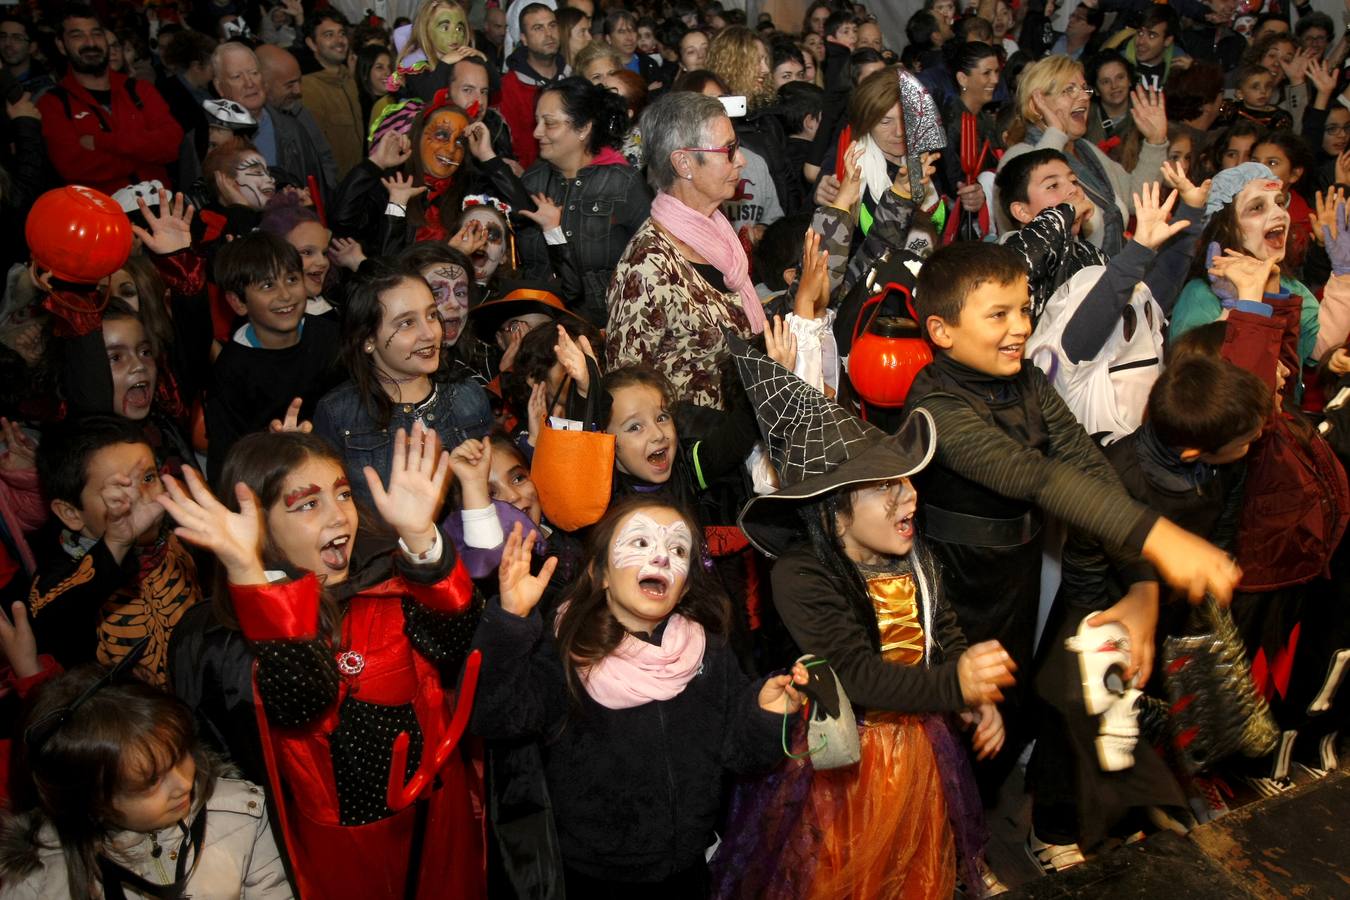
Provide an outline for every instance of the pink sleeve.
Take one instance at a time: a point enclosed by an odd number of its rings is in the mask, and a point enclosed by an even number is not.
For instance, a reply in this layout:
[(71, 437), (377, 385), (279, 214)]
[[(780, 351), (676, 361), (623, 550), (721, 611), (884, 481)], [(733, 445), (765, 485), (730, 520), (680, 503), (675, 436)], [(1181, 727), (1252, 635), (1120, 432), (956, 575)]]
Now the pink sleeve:
[(1326, 284), (1320, 306), (1318, 320), (1319, 330), (1314, 349), (1314, 358), (1320, 361), (1333, 349), (1343, 346), (1350, 335), (1350, 275), (1332, 275)]

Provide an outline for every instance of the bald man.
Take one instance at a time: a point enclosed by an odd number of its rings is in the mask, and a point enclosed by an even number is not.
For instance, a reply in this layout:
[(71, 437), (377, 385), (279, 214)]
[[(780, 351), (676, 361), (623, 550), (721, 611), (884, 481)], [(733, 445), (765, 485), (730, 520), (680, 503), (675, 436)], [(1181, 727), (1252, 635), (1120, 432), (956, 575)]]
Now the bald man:
[[(262, 45), (257, 53), (239, 42), (225, 42), (218, 47), (213, 57), (213, 88), (222, 98), (236, 101), (252, 114), (259, 123), (255, 144), (269, 166), (304, 183), (308, 176), (314, 176), (325, 194), (337, 186), (337, 169), (332, 151), (317, 124), (298, 102), (300, 95), (298, 86), (294, 88), (295, 100), (281, 105), (270, 102), (272, 96), (285, 101), (287, 91), (284, 80), (276, 73), (288, 71), (295, 61), (291, 54), (271, 45)], [(259, 54), (267, 61), (266, 73), (277, 77), (271, 85), (266, 79)]]

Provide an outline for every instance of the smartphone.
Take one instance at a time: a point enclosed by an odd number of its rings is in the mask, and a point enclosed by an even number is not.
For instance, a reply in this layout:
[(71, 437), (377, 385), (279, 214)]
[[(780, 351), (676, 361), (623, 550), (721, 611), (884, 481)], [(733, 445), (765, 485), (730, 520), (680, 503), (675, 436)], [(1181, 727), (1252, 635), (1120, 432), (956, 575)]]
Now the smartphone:
[(745, 96), (737, 95), (739, 96), (724, 96), (719, 98), (728, 116), (734, 118), (744, 117), (747, 112), (747, 104)]

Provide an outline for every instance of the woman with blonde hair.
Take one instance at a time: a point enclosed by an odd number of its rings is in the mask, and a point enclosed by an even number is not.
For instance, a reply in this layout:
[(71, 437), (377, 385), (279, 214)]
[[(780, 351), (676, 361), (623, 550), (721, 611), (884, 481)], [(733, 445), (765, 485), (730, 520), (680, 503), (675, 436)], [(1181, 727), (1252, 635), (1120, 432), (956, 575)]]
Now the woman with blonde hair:
[[(1084, 236), (1110, 256), (1123, 248), (1125, 225), (1132, 213), (1132, 196), (1147, 183), (1160, 180), (1160, 169), (1168, 154), (1167, 120), (1162, 93), (1136, 88), (1132, 96), (1132, 118), (1143, 139), (1136, 167), (1129, 173), (1085, 137), (1093, 91), (1086, 83), (1083, 64), (1060, 54), (1037, 61), (1023, 70), (1016, 93), (1017, 116), (1008, 132), (1009, 148), (1000, 161), (1000, 168), (1013, 158), (1034, 149), (1054, 149), (1063, 153), (1081, 188), (1093, 202), (1095, 210), (1084, 226)], [(1001, 229), (1012, 225), (1003, 221)]]
[(769, 48), (761, 38), (746, 26), (729, 26), (716, 35), (709, 46), (707, 68), (726, 84), (733, 96), (745, 96), (747, 115), (732, 120), (741, 145), (763, 158), (772, 177), (778, 201), (785, 215), (791, 215), (804, 210), (807, 201), (799, 179), (789, 177), (792, 168), (786, 156), (787, 138), (779, 119), (771, 110), (776, 96), (772, 82)]

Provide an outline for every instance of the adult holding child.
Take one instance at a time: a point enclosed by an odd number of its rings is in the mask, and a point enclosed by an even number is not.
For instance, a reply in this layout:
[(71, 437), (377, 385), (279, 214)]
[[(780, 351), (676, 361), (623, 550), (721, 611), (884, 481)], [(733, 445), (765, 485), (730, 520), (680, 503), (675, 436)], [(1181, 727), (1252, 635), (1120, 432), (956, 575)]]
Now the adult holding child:
[(1000, 161), (1000, 168), (1011, 159), (1033, 149), (1051, 148), (1064, 153), (1076, 178), (1097, 209), (1085, 228), (1087, 239), (1111, 256), (1124, 246), (1126, 224), (1133, 213), (1132, 195), (1141, 192), (1145, 183), (1159, 180), (1161, 166), (1168, 156), (1167, 119), (1162, 93), (1137, 88), (1132, 95), (1132, 118), (1144, 140), (1135, 170), (1128, 172), (1086, 138), (1093, 89), (1087, 85), (1082, 64), (1065, 56), (1050, 56), (1031, 65), (1021, 75), (1016, 98), (1018, 114), (1007, 136), (1012, 144)]

